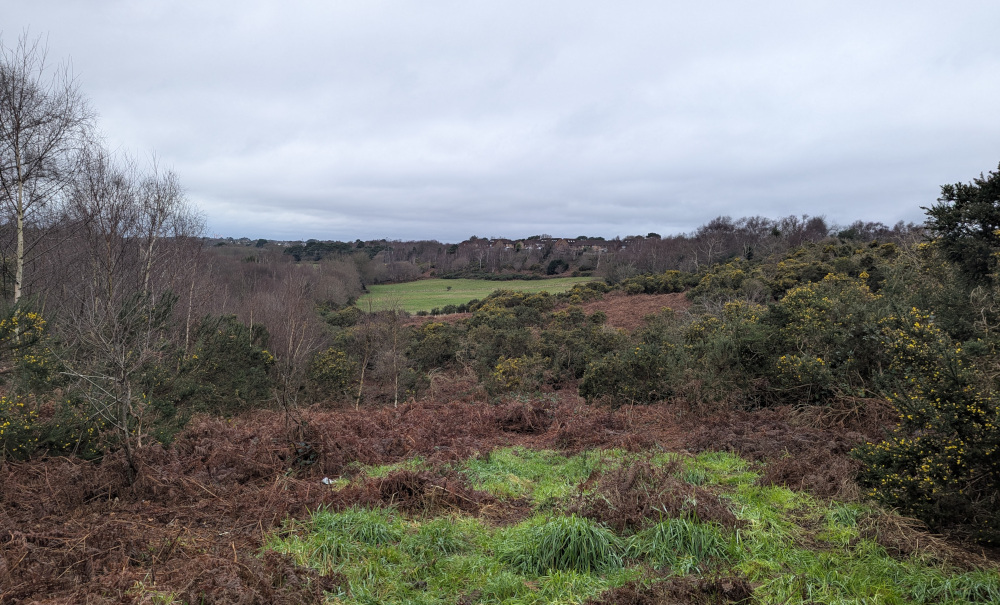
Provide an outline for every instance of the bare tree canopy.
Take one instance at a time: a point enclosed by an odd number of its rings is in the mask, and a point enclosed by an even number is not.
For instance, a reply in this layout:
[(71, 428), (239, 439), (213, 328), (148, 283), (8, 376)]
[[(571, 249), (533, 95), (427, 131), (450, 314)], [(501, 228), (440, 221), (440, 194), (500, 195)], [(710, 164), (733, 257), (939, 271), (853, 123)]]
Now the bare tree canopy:
[(50, 70), (46, 62), (46, 48), (41, 38), (31, 38), (25, 32), (11, 49), (0, 40), (0, 199), (5, 210), (5, 230), (13, 233), (3, 238), (2, 258), (5, 281), (8, 273), (13, 271), (12, 296), (15, 303), (22, 297), (25, 287), (25, 263), (41, 240), (44, 228), (50, 224), (73, 170), (77, 154), (90, 129), (93, 114), (66, 64)]

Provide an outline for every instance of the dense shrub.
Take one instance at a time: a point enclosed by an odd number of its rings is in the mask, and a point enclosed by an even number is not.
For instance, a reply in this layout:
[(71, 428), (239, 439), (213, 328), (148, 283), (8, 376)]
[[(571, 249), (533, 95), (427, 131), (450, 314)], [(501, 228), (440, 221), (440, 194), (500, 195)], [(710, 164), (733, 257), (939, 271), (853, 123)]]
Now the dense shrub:
[[(677, 320), (672, 311), (667, 310), (632, 338), (609, 338), (603, 342), (604, 349), (609, 351), (587, 364), (580, 385), (580, 395), (590, 400), (604, 399), (616, 404), (629, 403), (651, 403), (662, 400), (674, 394), (687, 362), (686, 348), (674, 338), (678, 328)], [(607, 335), (606, 331), (598, 332)]]
[(466, 333), (465, 339), (456, 355), (457, 361), (470, 364), (475, 370), (480, 379), (485, 380), (492, 374), (500, 358), (517, 358), (531, 353), (535, 348), (536, 339), (530, 330), (524, 327), (517, 327), (517, 322), (512, 320), (508, 328), (497, 328), (487, 325), (478, 325), (470, 327)]
[(8, 457), (18, 459), (24, 459), (34, 452), (39, 440), (39, 425), (38, 412), (19, 397), (0, 397), (0, 457)]
[(489, 392), (496, 394), (514, 392), (530, 392), (536, 390), (542, 385), (548, 360), (537, 354), (512, 357), (501, 356), (497, 361), (492, 371), (486, 379), (486, 386)]
[(81, 401), (71, 397), (57, 403), (43, 404), (38, 414), (36, 446), (38, 451), (56, 455), (71, 455), (86, 459), (96, 458), (103, 454), (104, 446), (103, 440), (106, 423), (100, 418), (87, 413), (87, 406)]
[(738, 300), (724, 304), (720, 312), (713, 314), (705, 314), (687, 326), (683, 334), (685, 349), (690, 357), (688, 366), (693, 377), (703, 385), (702, 395), (714, 399), (725, 399), (755, 404), (766, 403), (760, 399), (764, 386), (762, 381), (773, 372), (773, 361), (777, 352), (775, 344), (776, 336), (774, 328), (761, 321), (767, 311), (764, 306), (743, 300)]
[(593, 281), (580, 284), (574, 284), (572, 288), (556, 295), (557, 299), (567, 301), (571, 304), (579, 304), (583, 302), (600, 299), (606, 293), (612, 291), (613, 287), (601, 281)]
[(629, 294), (660, 294), (681, 292), (699, 283), (698, 277), (692, 274), (676, 270), (668, 270), (663, 273), (638, 275), (626, 279), (618, 285), (621, 290)]
[(749, 264), (745, 261), (734, 261), (723, 265), (715, 265), (700, 279), (695, 287), (691, 290), (690, 295), (694, 298), (704, 297), (715, 298), (726, 298), (739, 296), (742, 286), (749, 276)]
[(582, 378), (588, 365), (593, 361), (623, 346), (627, 339), (622, 331), (602, 327), (608, 318), (605, 313), (598, 311), (589, 317), (578, 307), (570, 307), (565, 310), (553, 313), (546, 328), (541, 331), (538, 346), (540, 352), (548, 361), (553, 380), (560, 382)]
[(310, 390), (315, 398), (320, 400), (341, 399), (345, 397), (355, 380), (358, 370), (358, 364), (343, 351), (331, 347), (314, 355), (310, 362), (307, 375)]
[(319, 312), (321, 316), (328, 325), (336, 327), (350, 327), (356, 325), (360, 319), (363, 312), (357, 307), (352, 304), (348, 304), (342, 307), (331, 307), (329, 306), (320, 308)]
[(199, 324), (192, 353), (183, 360), (178, 383), (179, 406), (226, 416), (246, 410), (265, 406), (272, 397), (272, 378), (270, 372), (275, 358), (267, 349), (268, 333), (261, 325), (247, 326), (231, 315), (217, 317), (207, 317)]
[(934, 527), (957, 527), (984, 543), (1000, 545), (1000, 412), (1000, 399), (997, 394), (976, 384), (976, 376), (965, 351), (935, 324), (930, 314), (913, 309), (886, 319), (883, 334), (891, 370), (902, 378), (901, 388), (890, 397), (899, 414), (899, 421), (892, 434), (882, 442), (865, 444), (854, 452), (864, 465), (860, 478), (872, 497), (923, 519)]
[(863, 272), (859, 278), (829, 273), (823, 280), (792, 288), (780, 301), (769, 308), (765, 321), (776, 329), (776, 345), (782, 353), (775, 366), (775, 384), (785, 390), (785, 399), (796, 401), (811, 401), (824, 399), (836, 391), (862, 396), (878, 382), (882, 356), (879, 337), (882, 302), (879, 296), (871, 293), (864, 280), (867, 274)]
[(31, 390), (45, 385), (52, 377), (56, 363), (47, 341), (47, 323), (40, 314), (26, 309), (20, 306), (14, 306), (6, 309), (0, 317), (0, 365), (3, 369), (0, 373), (0, 381), (18, 389)]
[(554, 307), (556, 299), (546, 291), (535, 293), (527, 293), (519, 291), (503, 290), (496, 290), (484, 299), (469, 302), (469, 310), (474, 312), (482, 310), (506, 308), (511, 309), (522, 307), (531, 308), (541, 312), (549, 311)]
[(413, 329), (410, 334), (406, 354), (409, 359), (413, 361), (417, 368), (425, 372), (446, 366), (454, 361), (459, 347), (460, 339), (464, 331), (463, 327), (441, 322), (427, 322)]

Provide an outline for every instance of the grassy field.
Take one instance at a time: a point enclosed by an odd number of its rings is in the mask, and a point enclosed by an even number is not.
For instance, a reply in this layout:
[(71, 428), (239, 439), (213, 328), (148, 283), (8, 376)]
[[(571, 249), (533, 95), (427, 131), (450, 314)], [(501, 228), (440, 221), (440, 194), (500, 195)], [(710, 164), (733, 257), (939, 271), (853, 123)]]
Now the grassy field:
[(593, 281), (590, 277), (570, 277), (538, 280), (493, 281), (469, 279), (428, 279), (398, 284), (369, 286), (370, 293), (360, 298), (357, 305), (364, 310), (380, 310), (395, 306), (408, 312), (426, 311), (452, 304), (457, 305), (484, 298), (494, 291), (500, 289), (534, 292), (547, 291), (552, 294), (568, 290), (575, 284)]
[[(331, 602), (344, 604), (508, 603), (512, 605), (539, 605), (552, 603), (693, 602), (892, 604), (917, 603), (996, 603), (1000, 596), (1000, 579), (993, 570), (956, 568), (925, 552), (895, 555), (880, 544), (874, 527), (892, 525), (897, 518), (870, 505), (818, 499), (784, 487), (759, 485), (759, 467), (731, 453), (705, 452), (696, 456), (665, 453), (630, 454), (616, 450), (586, 452), (568, 457), (555, 452), (514, 448), (495, 451), (438, 469), (417, 459), (386, 467), (368, 467), (354, 481), (383, 477), (400, 470), (449, 473), (497, 499), (494, 510), (510, 503), (531, 507), (512, 524), (498, 525), (445, 507), (408, 513), (392, 507), (320, 509), (307, 521), (292, 521), (268, 540), (266, 547), (291, 556), (297, 564), (340, 575), (344, 580)], [(619, 530), (571, 511), (590, 511), (590, 516), (625, 519), (634, 511), (629, 504), (663, 492), (686, 494), (676, 511), (654, 507), (638, 526)], [(351, 481), (343, 480), (334, 490), (348, 489)]]

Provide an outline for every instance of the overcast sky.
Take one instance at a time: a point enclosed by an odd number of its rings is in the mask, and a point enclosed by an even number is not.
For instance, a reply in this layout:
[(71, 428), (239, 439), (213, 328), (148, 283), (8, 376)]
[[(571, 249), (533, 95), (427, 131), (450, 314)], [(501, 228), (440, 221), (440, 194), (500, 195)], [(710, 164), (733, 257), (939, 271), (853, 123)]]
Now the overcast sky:
[(970, 180), (1000, 164), (1000, 1), (770, 1), (408, 0), (167, 1), (163, 0), (0, 0), (0, 32), (8, 48), (24, 30), (47, 37), (50, 61), (69, 60), (110, 144), (144, 155), (155, 150), (161, 164), (173, 168), (207, 218), (210, 234), (288, 239), (427, 238), (458, 242), (472, 235), (518, 237), (541, 233), (563, 236), (688, 233), (716, 216), (824, 215), (830, 222), (923, 220), (920, 206), (934, 203), (941, 184)]

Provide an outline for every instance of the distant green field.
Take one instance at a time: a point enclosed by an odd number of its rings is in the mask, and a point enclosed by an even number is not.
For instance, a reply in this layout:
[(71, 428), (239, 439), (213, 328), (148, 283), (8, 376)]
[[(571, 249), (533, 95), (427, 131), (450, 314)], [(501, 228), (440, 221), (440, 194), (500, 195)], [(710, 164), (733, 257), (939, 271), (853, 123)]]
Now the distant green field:
[(451, 304), (459, 305), (475, 299), (483, 299), (495, 290), (501, 289), (534, 292), (547, 291), (552, 294), (566, 291), (576, 284), (594, 280), (588, 277), (572, 277), (535, 280), (493, 281), (469, 279), (428, 279), (398, 284), (369, 286), (370, 293), (361, 297), (356, 304), (363, 310), (379, 310), (394, 307), (413, 313), (420, 311), (428, 311)]

